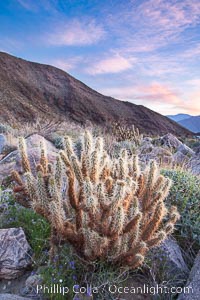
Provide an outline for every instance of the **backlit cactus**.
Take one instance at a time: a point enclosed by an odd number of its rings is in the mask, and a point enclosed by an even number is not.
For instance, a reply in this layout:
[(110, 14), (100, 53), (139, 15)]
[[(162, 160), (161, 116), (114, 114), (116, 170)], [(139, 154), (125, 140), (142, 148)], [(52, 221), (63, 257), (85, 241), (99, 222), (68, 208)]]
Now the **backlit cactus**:
[(16, 200), (25, 206), (31, 207), (49, 221), (52, 227), (52, 232), (56, 233), (62, 240), (71, 243), (78, 255), (88, 261), (93, 261), (97, 259), (104, 259), (108, 261), (132, 268), (136, 268), (142, 264), (149, 249), (160, 244), (174, 229), (174, 225), (179, 217), (176, 207), (166, 208), (164, 201), (170, 189), (171, 181), (160, 174), (154, 161), (147, 166), (145, 170), (141, 170), (136, 156), (128, 156), (126, 150), (122, 150), (118, 158), (112, 158), (106, 153), (102, 137), (95, 138), (86, 130), (82, 140), (81, 155), (77, 155), (70, 137), (64, 137), (64, 150), (60, 152), (54, 165), (49, 165), (44, 145), (40, 145), (41, 151), (41, 159), (35, 171), (31, 169), (27, 156), (24, 141), (20, 140), (19, 146), (22, 160), (22, 165), (26, 171), (23, 180), (15, 170), (12, 175), (18, 185), (14, 189), (17, 195)]

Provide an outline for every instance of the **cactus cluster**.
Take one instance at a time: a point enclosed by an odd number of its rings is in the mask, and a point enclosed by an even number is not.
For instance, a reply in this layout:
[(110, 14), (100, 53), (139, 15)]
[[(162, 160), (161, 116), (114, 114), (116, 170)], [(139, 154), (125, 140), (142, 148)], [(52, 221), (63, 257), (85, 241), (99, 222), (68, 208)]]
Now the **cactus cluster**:
[(138, 146), (141, 144), (141, 143), (143, 139), (143, 135), (140, 133), (138, 128), (133, 125), (131, 126), (126, 125), (124, 122), (114, 122), (112, 125), (112, 131), (118, 142), (127, 141), (133, 141), (137, 147)]
[(82, 138), (81, 155), (77, 155), (70, 137), (64, 137), (64, 150), (60, 151), (56, 161), (54, 165), (49, 164), (44, 144), (41, 144), (41, 156), (40, 161), (36, 168), (36, 172), (31, 170), (27, 154), (24, 140), (20, 139), (19, 147), (23, 166), (25, 172), (23, 181), (17, 172), (13, 170), (13, 178), (18, 184), (14, 189), (17, 201), (25, 206), (30, 207), (43, 216), (50, 222), (54, 234), (60, 236), (63, 241), (70, 243), (81, 257), (89, 262), (98, 259), (104, 259), (131, 268), (136, 268), (142, 264), (149, 249), (159, 244), (173, 231), (175, 222), (179, 217), (176, 207), (166, 208), (164, 200), (170, 190), (171, 180), (159, 174), (156, 163), (152, 161), (145, 169), (141, 171), (137, 156), (128, 156), (126, 150), (122, 150), (118, 158), (110, 158), (104, 148), (104, 140), (100, 137), (94, 138), (87, 130)]

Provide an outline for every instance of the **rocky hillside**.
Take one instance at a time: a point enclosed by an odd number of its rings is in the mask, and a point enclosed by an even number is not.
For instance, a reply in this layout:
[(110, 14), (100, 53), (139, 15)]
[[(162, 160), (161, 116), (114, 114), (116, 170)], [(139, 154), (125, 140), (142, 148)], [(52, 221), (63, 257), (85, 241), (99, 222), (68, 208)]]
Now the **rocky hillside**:
[(156, 135), (164, 134), (169, 132), (178, 136), (189, 135), (192, 133), (175, 122), (143, 106), (117, 100), (113, 98), (105, 96), (93, 90), (84, 84), (63, 71), (51, 66), (26, 61), (12, 56), (0, 51), (0, 121), (13, 123), (26, 122), (31, 122), (37, 119), (38, 117), (51, 119), (53, 118), (77, 121), (82, 124), (88, 121), (100, 125), (124, 118), (130, 124), (134, 124), (143, 132)]

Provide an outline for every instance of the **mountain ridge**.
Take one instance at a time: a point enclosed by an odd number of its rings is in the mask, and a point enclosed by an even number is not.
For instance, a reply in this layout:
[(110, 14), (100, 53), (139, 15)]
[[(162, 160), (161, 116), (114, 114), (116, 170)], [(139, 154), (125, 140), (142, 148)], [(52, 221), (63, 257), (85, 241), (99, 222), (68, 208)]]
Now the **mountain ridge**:
[(178, 123), (183, 126), (189, 130), (190, 130), (196, 133), (200, 132), (200, 115), (198, 116), (192, 116), (186, 119), (179, 121)]
[(172, 115), (167, 115), (167, 117), (176, 122), (187, 129), (195, 133), (199, 133), (200, 131), (200, 115), (196, 116), (193, 116), (188, 114), (178, 113), (180, 114)]
[(84, 124), (88, 121), (94, 124), (103, 126), (114, 121), (125, 119), (128, 124), (133, 124), (139, 128), (142, 132), (155, 135), (160, 134), (171, 133), (179, 136), (184, 135), (184, 136), (191, 135), (192, 133), (168, 118), (141, 105), (137, 105), (127, 101), (121, 101), (111, 97), (105, 96), (94, 90), (64, 71), (52, 66), (24, 60), (13, 56), (4, 52), (0, 52), (0, 122), (16, 123), (31, 122), (37, 119), (37, 117), (53, 119), (54, 118), (65, 120), (69, 120)]
[(166, 115), (166, 117), (170, 118), (170, 119), (175, 121), (178, 122), (186, 119), (192, 117), (192, 116), (188, 114), (178, 113), (180, 114), (172, 115)]

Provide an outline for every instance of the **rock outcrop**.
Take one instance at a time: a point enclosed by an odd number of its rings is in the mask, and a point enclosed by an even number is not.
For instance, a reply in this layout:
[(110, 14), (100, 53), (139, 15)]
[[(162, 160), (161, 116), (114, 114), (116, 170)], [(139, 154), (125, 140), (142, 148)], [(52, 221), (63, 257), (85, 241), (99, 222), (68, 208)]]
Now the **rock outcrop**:
[(0, 229), (0, 279), (13, 279), (20, 275), (24, 273), (25, 269), (31, 265), (31, 250), (30, 246), (27, 241), (24, 231), (20, 228), (10, 228), (8, 229)]
[(181, 280), (186, 280), (189, 272), (189, 270), (183, 258), (180, 248), (175, 239), (169, 238), (163, 242), (160, 246), (152, 250), (150, 257), (153, 265), (152, 266), (152, 270), (153, 268), (155, 274), (161, 274), (161, 272), (163, 276), (165, 281), (169, 281), (178, 282)]
[(199, 300), (200, 298), (200, 250), (196, 258), (188, 279), (186, 286), (184, 289), (184, 294), (183, 292), (180, 296), (179, 294), (178, 300)]

